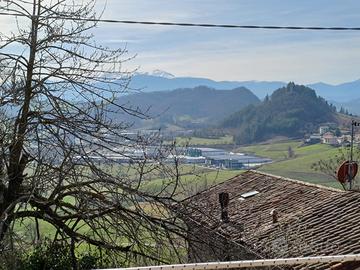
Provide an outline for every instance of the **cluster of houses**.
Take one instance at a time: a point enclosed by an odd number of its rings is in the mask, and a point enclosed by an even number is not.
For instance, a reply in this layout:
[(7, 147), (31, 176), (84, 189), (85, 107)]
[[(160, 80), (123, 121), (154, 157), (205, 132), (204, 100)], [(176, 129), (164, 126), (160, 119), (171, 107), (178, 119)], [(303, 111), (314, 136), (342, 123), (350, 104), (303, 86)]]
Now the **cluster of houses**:
[[(351, 135), (349, 130), (341, 130), (337, 128), (335, 124), (330, 124), (328, 125), (324, 125), (319, 127), (319, 132), (313, 134), (306, 138), (305, 139), (305, 143), (308, 144), (314, 144), (319, 143), (326, 144), (334, 146), (349, 146), (350, 144), (351, 139)], [(360, 143), (360, 134), (355, 134), (354, 138), (354, 142), (357, 144)]]

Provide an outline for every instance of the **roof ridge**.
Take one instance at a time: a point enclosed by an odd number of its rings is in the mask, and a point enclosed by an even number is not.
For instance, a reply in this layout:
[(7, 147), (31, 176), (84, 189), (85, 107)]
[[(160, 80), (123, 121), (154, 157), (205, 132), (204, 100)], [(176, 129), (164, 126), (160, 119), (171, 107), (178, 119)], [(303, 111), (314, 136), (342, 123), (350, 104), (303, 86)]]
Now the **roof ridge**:
[(248, 170), (251, 172), (264, 175), (265, 176), (267, 176), (283, 180), (291, 182), (302, 185), (314, 187), (321, 189), (323, 189), (335, 192), (346, 192), (346, 191), (339, 189), (334, 188), (321, 185), (307, 182), (290, 178), (284, 177), (277, 175), (272, 174), (260, 171), (254, 170)]

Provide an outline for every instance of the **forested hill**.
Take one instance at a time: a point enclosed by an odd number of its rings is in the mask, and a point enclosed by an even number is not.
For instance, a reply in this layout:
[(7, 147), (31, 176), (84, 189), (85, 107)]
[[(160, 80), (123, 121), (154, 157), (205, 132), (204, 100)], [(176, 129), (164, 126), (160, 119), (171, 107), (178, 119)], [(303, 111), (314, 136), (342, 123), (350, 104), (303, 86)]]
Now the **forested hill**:
[(225, 117), (250, 104), (257, 104), (261, 102), (251, 91), (243, 87), (236, 88), (232, 90), (217, 90), (204, 86), (200, 86), (193, 88), (179, 89), (171, 91), (166, 91), (146, 93), (141, 93), (122, 97), (116, 102), (119, 104), (128, 104), (128, 106), (138, 107), (143, 109), (150, 108), (147, 114), (154, 117), (157, 122), (161, 124), (169, 123), (187, 127), (196, 125), (200, 126), (213, 125), (215, 121), (220, 121)]
[(221, 126), (223, 128), (233, 129), (237, 143), (242, 144), (262, 141), (277, 136), (285, 136), (292, 137), (301, 136), (308, 132), (315, 131), (318, 125), (322, 123), (335, 121), (336, 108), (332, 105), (330, 105), (322, 98), (317, 96), (314, 90), (305, 86), (290, 83), (286, 86), (275, 91), (270, 97), (266, 97), (264, 101), (257, 105), (251, 105), (233, 114), (224, 120)]

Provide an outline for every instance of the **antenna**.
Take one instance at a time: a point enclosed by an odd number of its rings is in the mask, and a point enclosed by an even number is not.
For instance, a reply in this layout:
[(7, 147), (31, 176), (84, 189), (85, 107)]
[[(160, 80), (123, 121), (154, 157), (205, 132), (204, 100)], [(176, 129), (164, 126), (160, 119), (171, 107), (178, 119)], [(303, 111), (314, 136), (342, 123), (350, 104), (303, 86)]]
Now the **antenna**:
[[(354, 120), (352, 120), (351, 127), (351, 141), (350, 158), (350, 164), (353, 164), (353, 153), (354, 135), (354, 127), (356, 126), (360, 126), (360, 123), (359, 123)], [(350, 191), (352, 188), (352, 184), (353, 180), (356, 175), (355, 173), (355, 168), (351, 168), (354, 167), (355, 167), (355, 165), (351, 165), (353, 166), (348, 166), (349, 185)], [(357, 169), (356, 167), (356, 171), (357, 173)], [(357, 168), (357, 163), (356, 165)], [(354, 171), (352, 171), (353, 169)]]

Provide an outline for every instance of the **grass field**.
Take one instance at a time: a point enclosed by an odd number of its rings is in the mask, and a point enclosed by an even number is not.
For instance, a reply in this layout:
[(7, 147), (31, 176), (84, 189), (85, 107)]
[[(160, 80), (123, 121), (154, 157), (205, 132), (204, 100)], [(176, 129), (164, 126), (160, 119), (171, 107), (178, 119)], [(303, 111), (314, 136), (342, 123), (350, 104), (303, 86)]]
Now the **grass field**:
[[(176, 198), (181, 199), (195, 194), (213, 185), (220, 183), (241, 173), (243, 171), (237, 170), (220, 170), (199, 166), (183, 164), (179, 166), (180, 180), (176, 192)], [(142, 184), (141, 189), (156, 194), (160, 193), (163, 195), (173, 189), (174, 185), (173, 179), (170, 179), (168, 174), (162, 174), (159, 170), (152, 171), (152, 165), (150, 164), (146, 166), (145, 171), (149, 171)], [(15, 223), (15, 231), (21, 235), (28, 235), (28, 237), (34, 237), (35, 233), (35, 222), (33, 218), (26, 218)], [(139, 172), (135, 166), (129, 165), (131, 166), (120, 165), (110, 166), (104, 165), (104, 169), (113, 174), (125, 174), (132, 178), (137, 179)], [(54, 237), (56, 231), (55, 227), (45, 221), (39, 220), (39, 228), (43, 237), (52, 238)], [(90, 227), (82, 225), (78, 232), (87, 232)], [(71, 196), (64, 199), (68, 203), (74, 204), (75, 202)], [(144, 207), (152, 211), (150, 207), (144, 203)], [(81, 221), (79, 224), (83, 224)]]
[[(243, 172), (244, 171), (238, 170), (213, 170), (204, 172), (202, 167), (197, 167), (197, 169), (193, 171), (193, 173), (181, 176), (178, 187), (177, 198), (180, 199), (193, 195), (210, 187), (217, 184), (225, 181)], [(163, 192), (171, 192), (176, 184), (175, 179), (154, 179), (145, 183), (142, 188), (147, 191), (152, 193)]]
[[(325, 144), (317, 144), (303, 147), (301, 141), (287, 141), (283, 142), (268, 144), (263, 144), (239, 148), (238, 151), (242, 152), (253, 153), (260, 156), (272, 158), (275, 162), (263, 166), (258, 170), (265, 172), (286, 177), (323, 185), (337, 188), (341, 188), (341, 185), (330, 176), (324, 174), (316, 171), (311, 168), (312, 164), (321, 160), (326, 160), (335, 155), (338, 151), (338, 149)], [(290, 145), (295, 155), (293, 158), (288, 158), (288, 149)]]
[[(141, 168), (141, 166), (135, 164), (131, 165), (121, 164), (106, 165), (102, 165), (102, 169), (108, 173), (115, 176), (126, 177), (132, 179), (139, 179), (140, 173), (143, 181), (151, 181), (154, 179), (163, 178), (167, 178), (169, 173), (170, 175), (174, 170), (173, 164), (169, 164), (161, 166), (157, 164), (148, 163)], [(178, 168), (180, 175), (184, 175), (202, 173), (207, 172), (212, 170), (206, 167), (196, 167), (193, 165), (185, 164), (181, 164)]]
[(210, 138), (190, 137), (177, 137), (176, 140), (177, 145), (181, 146), (194, 145), (220, 145), (233, 144), (233, 136), (227, 135), (227, 136), (211, 139)]
[(237, 149), (238, 152), (242, 152), (251, 153), (259, 156), (271, 158), (272, 160), (277, 161), (286, 159), (288, 154), (288, 149), (290, 145), (294, 151), (295, 149), (295, 154), (297, 154), (296, 150), (301, 146), (302, 142), (300, 141), (285, 141), (276, 143), (261, 144), (253, 145)]

